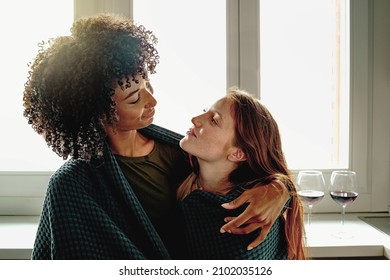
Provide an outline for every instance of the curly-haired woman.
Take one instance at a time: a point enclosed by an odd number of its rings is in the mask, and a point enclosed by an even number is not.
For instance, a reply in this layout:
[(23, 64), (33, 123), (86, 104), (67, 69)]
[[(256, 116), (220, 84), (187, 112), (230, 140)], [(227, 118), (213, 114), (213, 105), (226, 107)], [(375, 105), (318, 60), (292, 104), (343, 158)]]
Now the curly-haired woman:
[[(152, 124), (156, 103), (149, 77), (155, 70), (159, 58), (155, 45), (157, 40), (151, 32), (127, 19), (114, 15), (103, 14), (77, 20), (71, 28), (71, 35), (55, 38), (44, 44), (31, 65), (30, 75), (25, 85), (24, 96), (24, 115), (37, 133), (41, 134), (55, 153), (67, 160), (52, 176), (49, 183), (32, 255), (32, 259), (160, 259), (179, 258), (181, 246), (181, 227), (177, 217), (175, 192), (178, 185), (190, 172), (187, 157), (177, 144), (182, 136)], [(283, 185), (279, 185), (279, 195), (264, 199), (264, 189), (250, 190), (225, 207), (233, 209), (244, 203), (251, 203), (247, 211), (236, 218), (228, 217), (229, 222), (222, 229), (237, 234), (247, 232), (259, 227), (266, 228), (252, 243), (256, 245), (260, 243), (283, 207), (289, 196)]]

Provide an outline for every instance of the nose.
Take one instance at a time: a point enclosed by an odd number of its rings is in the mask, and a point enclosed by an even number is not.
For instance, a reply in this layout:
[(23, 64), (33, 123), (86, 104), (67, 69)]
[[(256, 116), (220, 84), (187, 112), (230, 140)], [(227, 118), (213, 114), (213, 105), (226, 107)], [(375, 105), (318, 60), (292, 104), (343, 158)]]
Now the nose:
[(151, 108), (156, 106), (157, 105), (157, 101), (154, 97), (153, 94), (146, 89), (144, 90), (145, 102), (145, 108)]
[(193, 117), (191, 120), (191, 121), (194, 125), (196, 127), (200, 127), (201, 125), (201, 121), (200, 116), (195, 116), (197, 117)]

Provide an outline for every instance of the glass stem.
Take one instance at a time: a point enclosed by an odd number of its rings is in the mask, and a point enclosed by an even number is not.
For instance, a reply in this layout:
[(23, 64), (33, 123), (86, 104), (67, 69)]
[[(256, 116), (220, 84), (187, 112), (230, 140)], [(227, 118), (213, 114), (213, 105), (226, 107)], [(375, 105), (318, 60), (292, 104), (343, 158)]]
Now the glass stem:
[(345, 211), (346, 205), (343, 205), (342, 208), (342, 214), (341, 225), (344, 226), (345, 218)]
[(309, 209), (307, 223), (308, 221), (308, 226), (310, 226), (311, 222), (312, 207), (314, 206), (310, 205), (309, 204)]

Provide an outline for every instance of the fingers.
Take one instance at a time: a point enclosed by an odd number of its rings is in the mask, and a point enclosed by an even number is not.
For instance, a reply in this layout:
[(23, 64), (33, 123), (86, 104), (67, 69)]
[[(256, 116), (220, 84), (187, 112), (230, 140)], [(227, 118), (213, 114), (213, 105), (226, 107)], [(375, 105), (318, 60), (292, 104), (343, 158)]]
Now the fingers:
[(221, 233), (225, 233), (226, 232), (231, 233), (241, 226), (242, 224), (238, 221), (237, 223), (237, 217), (227, 217), (223, 220), (227, 223), (222, 226), (220, 230)]
[[(248, 223), (250, 220), (254, 215), (249, 212), (247, 208), (246, 210), (237, 217), (233, 218), (234, 219), (230, 218), (229, 220), (226, 224), (222, 226), (220, 232), (222, 233), (227, 232), (231, 232), (236, 229), (240, 227), (244, 224)], [(226, 217), (225, 219), (225, 223), (227, 221)]]
[(260, 244), (264, 241), (271, 228), (272, 225), (265, 225), (267, 226), (263, 226), (261, 231), (257, 238), (254, 241), (248, 245), (247, 250), (251, 250)]
[(259, 221), (258, 219), (248, 218), (250, 215), (244, 211), (242, 214), (237, 217), (225, 217), (224, 220), (226, 223), (221, 227), (220, 232), (222, 233), (229, 232), (227, 233), (240, 234), (244, 234), (249, 233), (269, 223), (269, 221), (267, 220)]
[(260, 228), (262, 226), (258, 223), (249, 223), (251, 224), (247, 224), (238, 228), (233, 228), (228, 230), (227, 232), (233, 234), (242, 235), (250, 233)]
[(257, 237), (252, 243), (247, 246), (248, 250), (252, 249), (264, 241), (274, 222), (280, 214), (286, 202), (290, 196), (288, 191), (281, 184), (282, 189), (279, 190), (279, 184), (275, 186), (272, 184), (269, 185), (254, 187), (245, 191), (237, 198), (228, 203), (221, 204), (225, 209), (230, 210), (235, 209), (245, 204), (248, 204), (244, 211), (237, 217), (226, 217), (225, 220), (226, 224), (221, 227), (220, 232), (223, 233), (227, 232), (233, 234), (246, 234), (252, 232), (257, 229), (262, 228), (262, 229)]
[(235, 209), (248, 202), (248, 199), (246, 194), (244, 193), (237, 198), (227, 203), (220, 205), (226, 209), (232, 210), (230, 209)]
[[(264, 241), (272, 226), (272, 223), (265, 223), (253, 222), (244, 226), (227, 228), (225, 231), (223, 226), (221, 229), (221, 233), (225, 233), (226, 232), (232, 234), (236, 234), (241, 235), (250, 233), (260, 228), (261, 228), (260, 234), (258, 236), (255, 240), (248, 245), (247, 250), (250, 250), (254, 248), (260, 244)], [(224, 222), (229, 222), (234, 221), (235, 217), (226, 217)]]
[[(253, 212), (253, 208), (249, 203), (249, 207), (248, 207), (237, 217), (233, 218), (231, 217), (227, 219), (225, 217), (225, 222), (228, 222), (221, 228), (220, 233), (227, 232), (231, 232), (235, 229), (240, 227), (244, 224), (248, 222), (252, 217), (257, 216)], [(243, 193), (237, 198), (227, 203), (222, 204), (222, 206), (226, 209), (231, 210), (237, 208), (246, 203), (248, 203), (248, 199), (246, 197), (245, 193)]]
[(224, 221), (227, 223), (231, 221), (237, 217), (225, 217)]

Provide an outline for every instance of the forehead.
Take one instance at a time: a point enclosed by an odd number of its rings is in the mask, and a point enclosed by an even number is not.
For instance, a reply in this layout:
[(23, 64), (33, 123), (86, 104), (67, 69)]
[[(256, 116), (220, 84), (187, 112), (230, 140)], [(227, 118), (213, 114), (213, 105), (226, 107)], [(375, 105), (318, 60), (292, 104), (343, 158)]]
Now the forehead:
[(131, 87), (132, 88), (137, 87), (144, 79), (142, 75), (140, 74), (138, 74), (134, 76), (132, 75), (130, 75), (121, 79), (117, 80), (116, 81), (114, 85), (115, 88), (122, 88), (123, 90)]
[(134, 81), (138, 82), (142, 80), (144, 80), (144, 78), (142, 74), (139, 74), (135, 75), (130, 75), (126, 77), (123, 78), (122, 81), (126, 81), (131, 82), (133, 83)]
[(216, 101), (210, 109), (211, 111), (216, 112), (219, 114), (224, 121), (226, 124), (226, 122), (234, 124), (233, 123), (235, 122), (233, 117), (234, 115), (232, 107), (232, 103), (229, 99), (225, 98), (222, 98), (217, 101), (217, 103)]
[(226, 113), (229, 113), (230, 116), (231, 106), (231, 102), (228, 101), (227, 98), (221, 98), (212, 105), (211, 109), (218, 111), (222, 113), (223, 111), (226, 115)]

